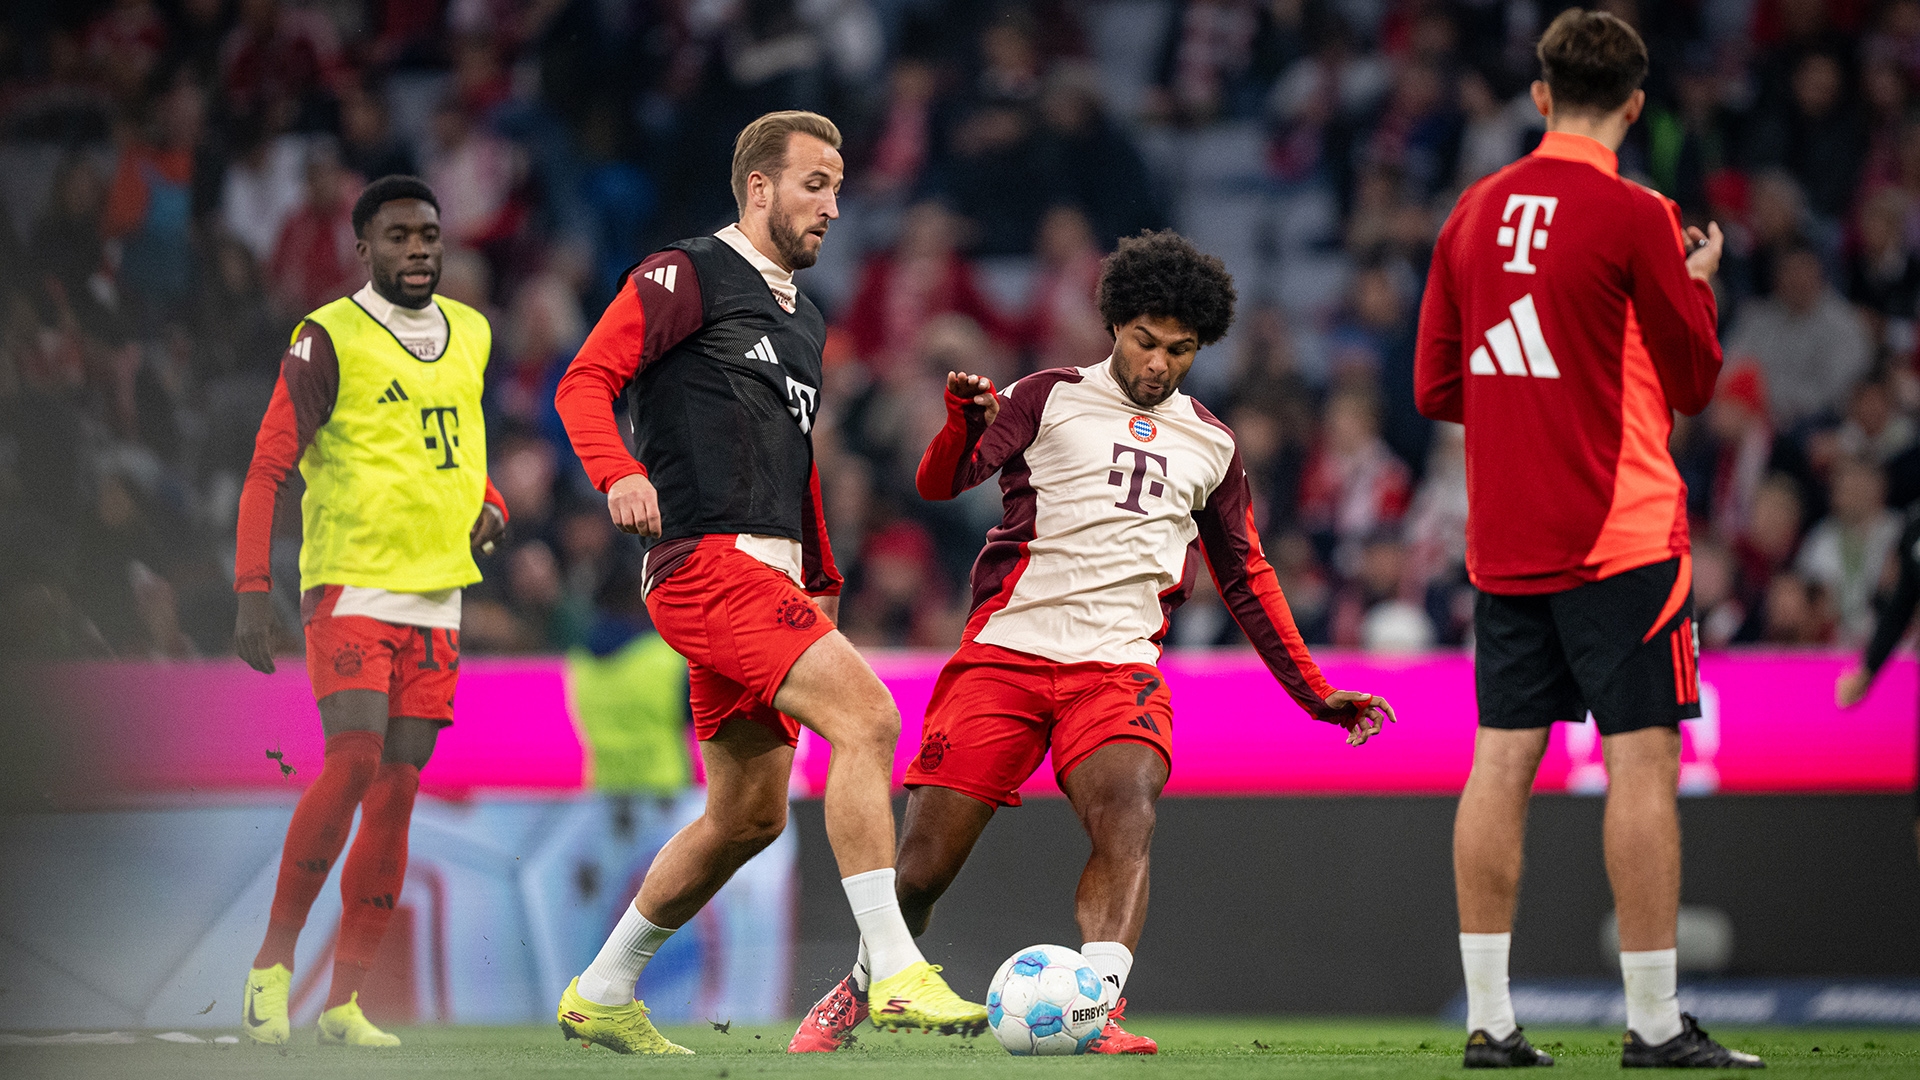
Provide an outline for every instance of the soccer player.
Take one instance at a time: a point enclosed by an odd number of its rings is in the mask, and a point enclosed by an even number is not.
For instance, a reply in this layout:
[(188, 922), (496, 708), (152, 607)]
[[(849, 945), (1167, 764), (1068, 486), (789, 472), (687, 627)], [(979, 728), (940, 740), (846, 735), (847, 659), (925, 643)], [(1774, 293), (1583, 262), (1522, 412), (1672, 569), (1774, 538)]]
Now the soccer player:
[(269, 600), (271, 536), (276, 493), (296, 464), (305, 479), (300, 567), (307, 664), (326, 738), (323, 767), (300, 799), (288, 829), (267, 932), (245, 986), (243, 1017), (246, 1034), (257, 1043), (282, 1044), (289, 1040), (288, 998), (296, 939), (361, 806), (361, 824), (341, 874), (343, 906), (331, 987), (319, 1025), (320, 1043), (380, 1047), (400, 1042), (368, 1022), (356, 998), (402, 889), (414, 795), (441, 728), (451, 724), (459, 658), (461, 588), (481, 579), (470, 548), (490, 546), (505, 530), (505, 505), (488, 480), (481, 396), (492, 335), (485, 317), (463, 304), (435, 296), (442, 256), (437, 200), (426, 184), (411, 176), (387, 176), (366, 187), (351, 212), (357, 251), (370, 279), (365, 287), (308, 314), (294, 333), (257, 440), (238, 511), (236, 651), (254, 669), (271, 675), (277, 622)]
[[(1883, 598), (1877, 607), (1875, 628), (1858, 665), (1841, 675), (1836, 682), (1835, 697), (1839, 708), (1851, 708), (1865, 697), (1879, 671), (1907, 631), (1920, 604), (1920, 502), (1908, 507), (1904, 530), (1894, 551), (1898, 562), (1898, 579), (1893, 593)], [(1916, 788), (1915, 842), (1920, 846), (1920, 788)]]
[[(1253, 525), (1250, 490), (1232, 431), (1179, 389), (1201, 347), (1219, 340), (1232, 320), (1235, 292), (1224, 266), (1170, 231), (1124, 239), (1102, 267), (1097, 302), (1114, 344), (1110, 358), (1089, 367), (1043, 370), (998, 393), (984, 377), (950, 371), (945, 392), (949, 418), (918, 466), (917, 489), (928, 499), (948, 500), (999, 472), (1005, 512), (974, 566), (972, 612), (959, 649), (942, 671), (926, 711), (922, 749), (905, 776), (910, 792), (898, 857), (900, 905), (917, 936), (999, 806), (1019, 806), (1018, 789), (1051, 750), (1057, 780), (1093, 842), (1076, 896), (1083, 954), (1101, 976), (1106, 1021), (1087, 1048), (1102, 1053), (1154, 1054), (1155, 1041), (1120, 1029), (1124, 987), (1144, 922), (1155, 804), (1171, 770), (1172, 698), (1156, 665), (1170, 612), (1188, 597), (1203, 557), (1225, 603), (1281, 685), (1311, 717), (1344, 726), (1350, 744), (1361, 745), (1393, 717), (1386, 699), (1328, 686), (1298, 633)], [(887, 991), (870, 980), (871, 941), (864, 941), (855, 969), (812, 1008), (788, 1047), (792, 1052), (833, 1051)]]
[[(768, 113), (747, 126), (736, 139), (731, 180), (741, 219), (717, 233), (674, 243), (631, 269), (558, 387), (556, 402), (574, 447), (620, 529), (653, 538), (642, 569), (647, 606), (660, 635), (688, 660), (691, 706), (708, 784), (705, 813), (662, 847), (634, 900), (591, 965), (564, 992), (558, 1010), (562, 1033), (627, 1053), (688, 1053), (660, 1036), (633, 995), (637, 978), (661, 945), (785, 827), (789, 771), (801, 724), (813, 729), (833, 747), (825, 794), (826, 827), (857, 924), (873, 948), (875, 984), (894, 1006), (875, 1026), (979, 1033), (987, 1011), (954, 995), (914, 944), (895, 898), (890, 780), (899, 713), (884, 685), (834, 625), (840, 582), (826, 537), (810, 435), (819, 405), (825, 325), (819, 309), (793, 285), (794, 272), (813, 265), (837, 210), (843, 167), (835, 124), (812, 112)], [(630, 456), (615, 424), (612, 402), (629, 392), (636, 451)]]
[(1722, 253), (1720, 230), (1682, 229), (1673, 203), (1619, 176), (1615, 151), (1641, 112), (1648, 53), (1635, 30), (1612, 15), (1572, 9), (1553, 20), (1537, 46), (1543, 75), (1531, 91), (1549, 129), (1536, 152), (1467, 189), (1439, 236), (1423, 301), (1416, 358), (1416, 402), (1426, 416), (1465, 424), (1469, 492), (1468, 569), (1476, 587), (1475, 656), (1479, 722), (1472, 769), (1458, 808), (1453, 845), (1469, 1011), (1468, 1067), (1551, 1065), (1517, 1028), (1508, 989), (1508, 955), (1529, 793), (1553, 723), (1596, 718), (1610, 781), (1604, 828), (1605, 859), (1619, 918), (1628, 1025), (1621, 1062), (1626, 1066), (1756, 1066), (1760, 1061), (1714, 1043), (1677, 1005), (1675, 943), (1681, 869), (1676, 799), (1681, 719), (1700, 716), (1684, 486), (1667, 448), (1673, 408), (1692, 415), (1707, 406), (1721, 366), (1710, 278)]

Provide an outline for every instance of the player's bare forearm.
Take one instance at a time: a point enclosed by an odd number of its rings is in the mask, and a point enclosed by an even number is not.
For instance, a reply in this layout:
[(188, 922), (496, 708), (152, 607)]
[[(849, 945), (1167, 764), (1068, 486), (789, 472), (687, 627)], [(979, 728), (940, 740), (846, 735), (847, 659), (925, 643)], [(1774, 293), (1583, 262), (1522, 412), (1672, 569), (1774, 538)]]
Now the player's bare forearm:
[(1347, 739), (1348, 745), (1357, 746), (1364, 744), (1369, 738), (1382, 732), (1386, 723), (1397, 723), (1397, 717), (1392, 707), (1384, 697), (1361, 692), (1336, 690), (1325, 698), (1327, 705), (1333, 707), (1352, 706), (1355, 711), (1354, 717), (1341, 723), (1348, 733)]
[(276, 669), (274, 658), (276, 640), (279, 630), (278, 620), (273, 610), (269, 594), (263, 590), (237, 593), (238, 605), (235, 633), (235, 646), (237, 654), (254, 670), (272, 675)]

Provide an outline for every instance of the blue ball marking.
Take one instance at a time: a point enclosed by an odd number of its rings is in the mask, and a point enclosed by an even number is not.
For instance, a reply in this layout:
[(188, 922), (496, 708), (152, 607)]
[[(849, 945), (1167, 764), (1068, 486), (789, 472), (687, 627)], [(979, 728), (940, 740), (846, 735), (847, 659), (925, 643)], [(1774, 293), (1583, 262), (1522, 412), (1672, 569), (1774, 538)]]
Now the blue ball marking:
[(1059, 1007), (1047, 1002), (1038, 1002), (1030, 1009), (1025, 1019), (1033, 1037), (1037, 1039), (1059, 1033), (1064, 1027), (1063, 1013)]
[(1074, 1054), (1085, 1054), (1093, 1043), (1102, 1037), (1104, 1025), (1094, 1030), (1077, 1040)]
[(1101, 1001), (1103, 994), (1103, 988), (1099, 975), (1089, 966), (1078, 968), (1076, 974), (1080, 994), (1090, 1000), (1096, 1002)]
[(987, 1002), (989, 1026), (995, 1028), (999, 1026), (1004, 1015), (1001, 1003), (1001, 995), (997, 989), (989, 993)]
[(1038, 977), (1048, 965), (1048, 957), (1043, 952), (1033, 951), (1022, 955), (1015, 960), (1009, 976), (1018, 976), (1031, 978)]

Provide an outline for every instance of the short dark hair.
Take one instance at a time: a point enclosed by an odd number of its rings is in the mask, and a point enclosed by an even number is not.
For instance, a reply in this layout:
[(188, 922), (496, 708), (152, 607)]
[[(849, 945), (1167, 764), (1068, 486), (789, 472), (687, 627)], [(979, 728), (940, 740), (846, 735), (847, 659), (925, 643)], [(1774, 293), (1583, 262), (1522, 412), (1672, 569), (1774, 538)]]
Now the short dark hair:
[(1202, 347), (1220, 340), (1232, 323), (1237, 296), (1232, 278), (1219, 258), (1199, 252), (1188, 240), (1170, 229), (1120, 239), (1117, 250), (1103, 259), (1097, 297), (1101, 317), (1111, 330), (1142, 316), (1173, 318), (1195, 333)]
[(440, 208), (432, 189), (418, 177), (407, 175), (388, 175), (371, 182), (357, 198), (350, 216), (355, 237), (362, 237), (365, 226), (386, 202), (416, 198), (433, 206), (437, 212)]
[(1609, 13), (1570, 8), (1554, 19), (1541, 37), (1536, 50), (1544, 80), (1551, 92), (1555, 108), (1610, 112), (1624, 104), (1648, 75), (1648, 53), (1642, 38), (1628, 23)]

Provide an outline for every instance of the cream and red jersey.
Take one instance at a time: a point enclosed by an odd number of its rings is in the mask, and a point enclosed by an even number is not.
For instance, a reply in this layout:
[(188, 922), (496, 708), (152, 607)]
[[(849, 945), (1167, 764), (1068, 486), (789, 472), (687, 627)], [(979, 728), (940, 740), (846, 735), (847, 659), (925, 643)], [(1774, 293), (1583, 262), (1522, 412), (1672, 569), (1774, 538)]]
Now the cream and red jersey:
[(1003, 523), (991, 530), (972, 572), (972, 612), (963, 637), (1060, 662), (1156, 663), (1171, 612), (1188, 597), (1203, 557), (1229, 610), (1289, 695), (1314, 717), (1338, 723), (1352, 718), (1351, 706), (1328, 707), (1325, 700), (1332, 691), (1306, 648), (1253, 526), (1250, 491), (1233, 433), (1196, 401), (1178, 392), (1151, 409), (1131, 401), (1104, 362), (1091, 367), (1047, 369), (1005, 388), (997, 418), (988, 426), (984, 408), (948, 393), (948, 422), (926, 450), (917, 473), (917, 489), (927, 499), (950, 499), (999, 471), (1004, 507)]
[(1722, 366), (1711, 287), (1689, 276), (1677, 207), (1659, 194), (1619, 177), (1614, 153), (1590, 138), (1550, 131), (1535, 152), (1467, 189), (1436, 244), (1420, 318), (1415, 374), (1417, 403), (1423, 415), (1465, 424), (1469, 501), (1467, 566), (1475, 586), (1498, 595), (1556, 592), (1688, 553), (1685, 488), (1668, 449), (1672, 409), (1691, 415), (1707, 406)]

